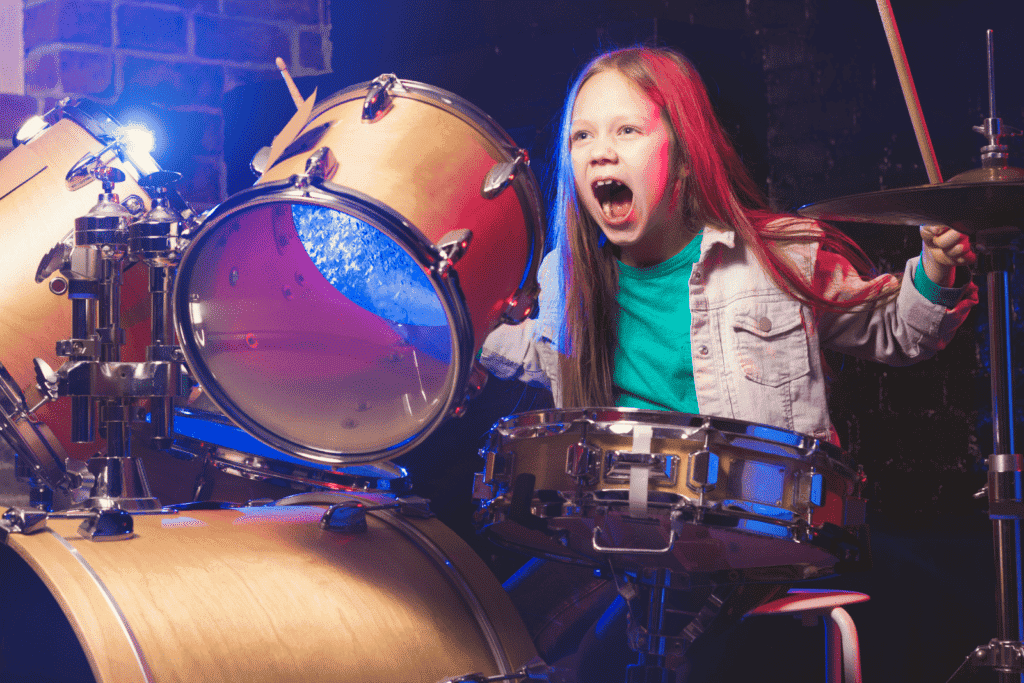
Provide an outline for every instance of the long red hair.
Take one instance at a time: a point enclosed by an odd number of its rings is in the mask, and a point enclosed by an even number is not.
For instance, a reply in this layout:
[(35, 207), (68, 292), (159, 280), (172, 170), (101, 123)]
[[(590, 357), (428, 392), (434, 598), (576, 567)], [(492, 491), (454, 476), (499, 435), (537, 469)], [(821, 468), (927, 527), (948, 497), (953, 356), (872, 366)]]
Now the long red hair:
[(708, 223), (732, 227), (783, 291), (812, 306), (848, 308), (884, 294), (880, 292), (841, 302), (824, 299), (775, 246), (775, 240), (817, 242), (820, 248), (840, 253), (865, 275), (873, 269), (864, 252), (841, 232), (823, 224), (814, 224), (768, 211), (765, 197), (748, 172), (715, 115), (704, 84), (691, 63), (679, 53), (668, 48), (635, 47), (604, 53), (588, 63), (570, 89), (562, 116), (551, 223), (554, 238), (561, 251), (565, 308), (564, 329), (560, 345), (563, 352), (563, 404), (572, 407), (614, 404), (613, 363), (618, 324), (618, 268), (615, 247), (603, 240), (600, 228), (581, 206), (575, 187), (569, 145), (573, 110), (579, 90), (594, 74), (615, 70), (633, 82), (660, 108), (673, 134), (672, 167), (674, 203), (682, 206), (683, 228), (698, 228)]

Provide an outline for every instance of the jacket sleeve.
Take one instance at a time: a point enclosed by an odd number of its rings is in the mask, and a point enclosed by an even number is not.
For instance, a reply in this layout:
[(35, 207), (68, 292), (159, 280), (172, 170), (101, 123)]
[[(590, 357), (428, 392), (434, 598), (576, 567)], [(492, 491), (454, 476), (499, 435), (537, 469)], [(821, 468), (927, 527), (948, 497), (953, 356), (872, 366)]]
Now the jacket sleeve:
[(920, 257), (908, 260), (902, 279), (889, 273), (870, 280), (863, 279), (847, 260), (831, 252), (818, 251), (813, 274), (814, 286), (828, 298), (839, 301), (850, 300), (864, 294), (882, 294), (880, 301), (856, 306), (849, 310), (829, 310), (822, 308), (817, 311), (818, 332), (822, 346), (854, 356), (897, 366), (906, 365), (929, 358), (947, 345), (978, 299), (978, 288), (973, 282), (967, 285), (959, 302), (951, 308), (929, 302), (912, 284)]

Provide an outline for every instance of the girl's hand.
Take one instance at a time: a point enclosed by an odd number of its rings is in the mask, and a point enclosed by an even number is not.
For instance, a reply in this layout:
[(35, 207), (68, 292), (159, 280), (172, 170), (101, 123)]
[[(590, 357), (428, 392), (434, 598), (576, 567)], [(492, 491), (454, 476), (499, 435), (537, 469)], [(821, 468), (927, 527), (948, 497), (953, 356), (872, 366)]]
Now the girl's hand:
[(944, 287), (952, 287), (955, 279), (955, 270), (957, 266), (974, 266), (977, 258), (967, 236), (946, 226), (938, 225), (926, 225), (919, 228), (923, 244), (922, 253), (922, 264), (926, 274), (932, 282)]

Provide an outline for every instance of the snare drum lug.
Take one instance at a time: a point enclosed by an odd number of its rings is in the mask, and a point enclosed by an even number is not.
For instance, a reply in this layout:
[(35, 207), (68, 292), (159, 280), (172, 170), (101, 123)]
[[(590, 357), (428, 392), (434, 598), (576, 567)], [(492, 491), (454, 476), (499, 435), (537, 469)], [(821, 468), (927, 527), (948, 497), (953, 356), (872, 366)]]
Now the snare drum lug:
[(134, 538), (133, 521), (131, 514), (119, 508), (113, 508), (98, 511), (93, 515), (85, 519), (78, 528), (79, 535), (92, 541), (112, 541), (127, 540)]
[(393, 105), (393, 100), (390, 91), (398, 86), (398, 77), (394, 74), (382, 74), (371, 82), (362, 107), (362, 121), (375, 122), (389, 112)]
[(503, 190), (511, 184), (519, 173), (520, 169), (529, 166), (529, 156), (526, 150), (517, 149), (513, 159), (495, 164), (485, 177), (481, 190), (482, 196), (487, 199), (492, 199), (501, 194)]
[(588, 445), (584, 438), (576, 443), (569, 446), (566, 452), (566, 466), (565, 470), (567, 475), (579, 481), (585, 486), (595, 484), (597, 479), (598, 462), (602, 459), (603, 451), (598, 447), (592, 447)]

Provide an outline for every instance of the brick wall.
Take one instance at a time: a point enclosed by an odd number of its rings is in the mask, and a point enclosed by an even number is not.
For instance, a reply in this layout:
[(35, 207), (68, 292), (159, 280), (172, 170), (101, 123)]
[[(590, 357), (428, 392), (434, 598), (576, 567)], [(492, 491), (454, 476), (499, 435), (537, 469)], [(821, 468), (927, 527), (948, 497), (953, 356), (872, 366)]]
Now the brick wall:
[[(24, 19), (25, 67), (25, 96), (0, 95), (0, 156), (10, 149), (10, 136), (27, 116), (45, 111), (64, 96), (84, 97), (96, 101), (117, 116), (129, 111), (145, 112), (159, 127), (155, 158), (165, 168), (184, 174), (180, 190), (200, 210), (226, 198), (223, 152), (223, 94), (238, 85), (281, 78), (273, 62), (280, 55), (295, 76), (320, 74), (330, 70), (329, 0), (26, 0)], [(245, 121), (231, 121), (226, 125), (245, 126)]]

